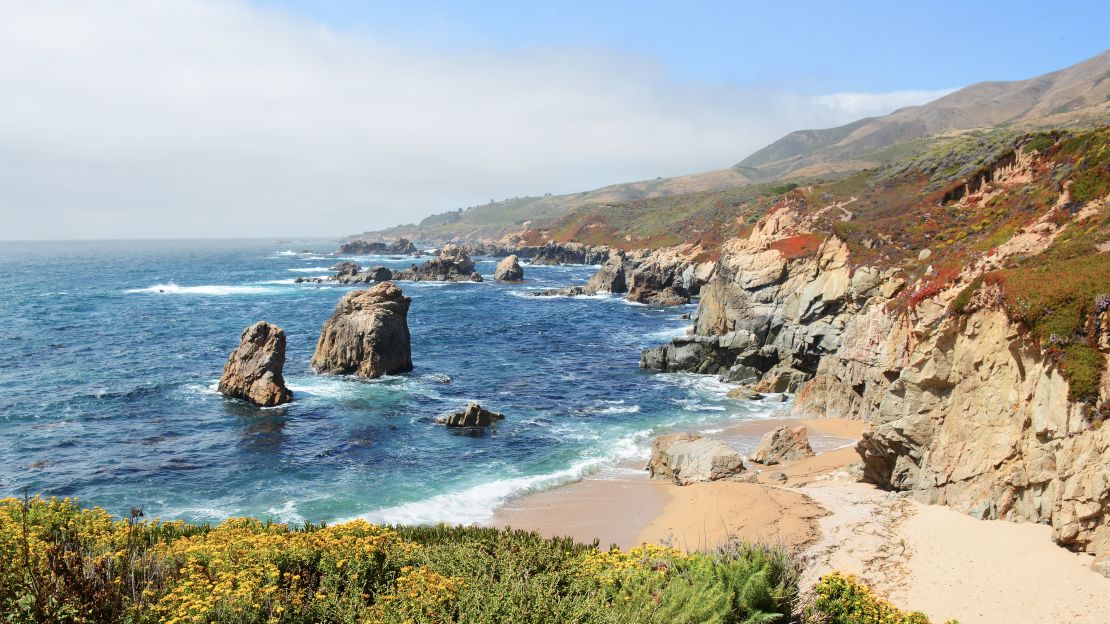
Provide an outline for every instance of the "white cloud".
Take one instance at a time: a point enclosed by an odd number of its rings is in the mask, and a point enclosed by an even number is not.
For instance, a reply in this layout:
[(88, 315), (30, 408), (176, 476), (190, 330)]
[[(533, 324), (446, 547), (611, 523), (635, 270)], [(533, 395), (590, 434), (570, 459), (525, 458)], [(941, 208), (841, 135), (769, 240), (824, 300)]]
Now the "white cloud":
[(934, 97), (936, 93), (844, 94), (806, 98), (771, 90), (677, 81), (651, 61), (594, 50), (540, 49), (520, 53), (427, 51), (340, 33), (238, 2), (211, 0), (37, 0), (0, 6), (0, 205), (5, 224), (0, 238), (338, 235), (417, 220), (433, 212), (507, 196), (585, 190), (611, 183), (725, 167), (791, 129), (835, 125)]

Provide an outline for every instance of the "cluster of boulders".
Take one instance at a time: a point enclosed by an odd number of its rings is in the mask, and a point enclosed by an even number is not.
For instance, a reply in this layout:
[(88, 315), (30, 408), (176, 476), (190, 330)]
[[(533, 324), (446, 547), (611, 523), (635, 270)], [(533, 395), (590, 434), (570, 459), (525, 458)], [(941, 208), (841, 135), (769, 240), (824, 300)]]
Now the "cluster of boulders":
[(412, 265), (409, 269), (393, 272), (393, 279), (407, 281), (439, 281), (462, 282), (483, 282), (481, 275), (475, 270), (475, 266), (466, 250), (461, 246), (450, 244), (441, 249), (436, 257), (420, 265)]
[(417, 256), (421, 255), (420, 250), (410, 241), (404, 238), (400, 238), (393, 242), (373, 241), (358, 239), (341, 244), (335, 255), (394, 255)]
[[(651, 478), (669, 480), (678, 485), (723, 480), (753, 480), (755, 475), (747, 474), (743, 456), (724, 442), (691, 433), (672, 433), (657, 436), (653, 442), (651, 458), (647, 466)], [(783, 426), (767, 433), (762, 439), (757, 449), (749, 459), (753, 462), (767, 466), (803, 459), (814, 455), (805, 426), (791, 427)]]

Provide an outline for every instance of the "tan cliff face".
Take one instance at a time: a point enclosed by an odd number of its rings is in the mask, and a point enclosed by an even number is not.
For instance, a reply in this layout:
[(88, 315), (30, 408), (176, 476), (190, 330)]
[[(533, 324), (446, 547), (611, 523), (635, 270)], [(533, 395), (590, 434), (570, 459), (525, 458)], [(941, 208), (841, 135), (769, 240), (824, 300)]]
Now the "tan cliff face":
[[(1092, 424), (1089, 405), (1073, 401), (1059, 363), (1023, 323), (1012, 320), (1001, 304), (1003, 297), (997, 286), (980, 287), (960, 314), (952, 313), (953, 301), (976, 279), (1010, 261), (1044, 252), (1062, 232), (1089, 231), (1091, 219), (1107, 209), (1104, 197), (1075, 210), (1065, 187), (1059, 197), (1004, 243), (970, 263), (934, 291), (926, 290), (934, 269), (909, 283), (902, 268), (854, 264), (848, 246), (834, 235), (825, 237), (814, 252), (797, 253), (813, 221), (787, 203), (762, 220), (748, 238), (726, 242), (714, 273), (704, 287), (695, 322), (697, 343), (676, 341), (673, 351), (696, 347), (712, 351), (713, 356), (685, 357), (703, 372), (725, 371), (733, 360), (756, 351), (761, 359), (745, 360), (764, 381), (785, 367), (811, 376), (797, 391), (794, 409), (798, 416), (854, 418), (870, 421), (869, 429), (858, 449), (865, 464), (866, 479), (881, 486), (904, 491), (922, 502), (947, 505), (973, 516), (1050, 524), (1059, 544), (1096, 553), (1099, 570), (1110, 575), (1110, 430)], [(958, 201), (984, 204), (1004, 185), (1027, 185), (1030, 161), (1020, 153), (999, 177)], [(1096, 339), (1104, 359), (1110, 339), (1104, 330)], [(1107, 401), (1110, 374), (1104, 374), (1099, 405)], [(1110, 327), (1110, 310), (1092, 321)], [(1076, 215), (1072, 221), (1060, 222), (1059, 215), (1065, 209)]]

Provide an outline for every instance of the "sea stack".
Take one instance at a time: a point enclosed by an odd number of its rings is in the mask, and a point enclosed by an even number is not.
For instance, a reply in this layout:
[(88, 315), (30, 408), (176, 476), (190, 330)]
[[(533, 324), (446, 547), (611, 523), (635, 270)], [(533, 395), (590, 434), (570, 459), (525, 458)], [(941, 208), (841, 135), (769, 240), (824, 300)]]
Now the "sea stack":
[(459, 427), (485, 427), (504, 419), (504, 415), (500, 413), (492, 412), (481, 407), (478, 403), (470, 402), (467, 406), (466, 410), (461, 412), (455, 412), (449, 415), (437, 417), (435, 421), (438, 424), (443, 424), (450, 428)]
[(388, 280), (366, 290), (348, 292), (339, 302), (333, 315), (323, 326), (312, 361), (312, 368), (319, 373), (353, 375), (369, 379), (412, 370), (410, 335), (407, 323), (407, 313), (412, 299), (403, 296), (401, 289)]
[(409, 268), (393, 273), (393, 279), (410, 281), (479, 282), (483, 281), (479, 273), (474, 270), (474, 264), (464, 248), (453, 244), (448, 244), (441, 249), (438, 256), (420, 265), (413, 265)]
[(494, 279), (498, 281), (516, 282), (524, 280), (524, 272), (518, 261), (517, 255), (510, 255), (500, 261), (495, 270), (494, 275)]
[(292, 401), (292, 392), (286, 388), (283, 377), (286, 340), (283, 329), (267, 322), (261, 321), (245, 329), (241, 336), (240, 345), (230, 354), (218, 386), (218, 391), (226, 396), (243, 399), (260, 406), (267, 407), (283, 404)]

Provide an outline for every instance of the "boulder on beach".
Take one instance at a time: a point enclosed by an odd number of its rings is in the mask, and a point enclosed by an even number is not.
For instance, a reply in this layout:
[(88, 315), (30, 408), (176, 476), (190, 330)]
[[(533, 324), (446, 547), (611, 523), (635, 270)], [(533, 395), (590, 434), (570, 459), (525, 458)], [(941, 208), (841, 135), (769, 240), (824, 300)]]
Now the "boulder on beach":
[(791, 427), (781, 426), (764, 435), (757, 449), (751, 456), (749, 460), (765, 465), (772, 465), (787, 461), (792, 461), (813, 456), (814, 452), (809, 444), (807, 428), (803, 426)]
[(470, 402), (465, 410), (463, 411), (437, 417), (434, 421), (438, 424), (442, 424), (448, 427), (472, 427), (476, 426), (481, 427), (488, 426), (499, 420), (504, 419), (504, 415), (484, 409), (478, 403)]
[(293, 394), (285, 385), (283, 377), (286, 340), (283, 329), (269, 323), (261, 321), (243, 330), (239, 346), (229, 356), (218, 385), (218, 391), (226, 396), (243, 399), (260, 406), (267, 407), (292, 402)]
[(741, 455), (727, 445), (717, 440), (708, 439), (696, 434), (684, 433), (675, 433), (656, 436), (652, 446), (652, 455), (647, 467), (652, 479), (668, 479), (679, 485), (686, 485), (692, 483), (738, 478), (745, 469)]
[(516, 255), (509, 255), (499, 262), (494, 273), (494, 279), (500, 281), (522, 281), (524, 278), (524, 271), (520, 264)]
[(358, 290), (347, 293), (339, 302), (332, 317), (324, 323), (312, 360), (312, 367), (319, 373), (354, 375), (364, 378), (373, 378), (412, 370), (410, 335), (406, 317), (412, 299), (404, 296), (400, 288), (391, 282), (382, 282), (367, 290)]
[(393, 279), (411, 281), (483, 282), (479, 273), (474, 270), (474, 264), (464, 248), (453, 244), (448, 244), (441, 249), (438, 256), (420, 265), (413, 265), (407, 269), (399, 271), (393, 273)]

